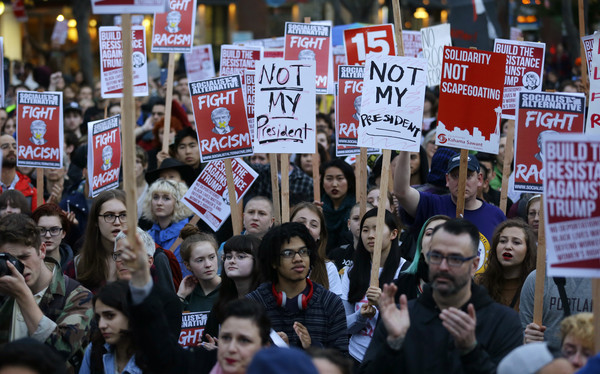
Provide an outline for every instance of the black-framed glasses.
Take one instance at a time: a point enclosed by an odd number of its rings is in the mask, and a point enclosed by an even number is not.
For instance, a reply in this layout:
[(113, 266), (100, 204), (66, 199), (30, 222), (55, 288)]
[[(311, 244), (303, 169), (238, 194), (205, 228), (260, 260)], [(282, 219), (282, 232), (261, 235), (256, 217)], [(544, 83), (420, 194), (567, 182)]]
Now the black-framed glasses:
[(247, 259), (253, 257), (252, 255), (245, 253), (239, 253), (237, 254), (227, 254), (223, 256), (223, 260), (226, 261), (230, 261), (234, 259), (237, 261), (242, 261)]
[(468, 257), (464, 257), (457, 255), (451, 255), (445, 256), (437, 252), (429, 252), (427, 255), (430, 264), (436, 265), (440, 265), (445, 258), (449, 267), (460, 267), (464, 263), (477, 257), (476, 255)]
[(297, 251), (296, 251), (289, 249), (284, 250), (280, 252), (280, 256), (287, 259), (292, 259), (297, 255), (298, 255), (305, 258), (310, 256), (310, 250), (306, 248), (302, 248)]
[(127, 215), (126, 213), (122, 213), (117, 215), (113, 213), (105, 213), (107, 214), (99, 215), (99, 216), (104, 218), (105, 223), (114, 223), (117, 218), (118, 218), (121, 223), (123, 223), (127, 222)]
[(40, 236), (46, 236), (49, 232), (52, 237), (57, 236), (61, 233), (62, 229), (61, 227), (55, 226), (53, 227), (48, 228), (42, 227), (38, 227), (39, 233), (40, 231)]

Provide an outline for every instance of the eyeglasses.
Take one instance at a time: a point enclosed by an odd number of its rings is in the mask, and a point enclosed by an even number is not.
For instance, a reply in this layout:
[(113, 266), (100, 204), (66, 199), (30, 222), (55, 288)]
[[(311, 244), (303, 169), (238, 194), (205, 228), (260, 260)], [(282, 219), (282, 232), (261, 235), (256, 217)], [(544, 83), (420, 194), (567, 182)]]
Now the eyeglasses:
[(121, 223), (123, 223), (127, 222), (127, 214), (123, 213), (116, 215), (112, 213), (105, 213), (107, 214), (99, 215), (99, 216), (104, 218), (105, 223), (114, 223), (117, 218), (118, 218)]
[(440, 265), (445, 258), (449, 267), (460, 267), (464, 263), (475, 258), (476, 256), (465, 257), (454, 255), (445, 256), (437, 252), (429, 252), (427, 255), (428, 261), (429, 259), (430, 264), (436, 265)]
[(289, 249), (284, 250), (280, 252), (280, 256), (287, 259), (292, 259), (297, 255), (298, 255), (305, 258), (310, 256), (310, 250), (306, 248), (302, 248), (297, 251), (296, 251)]
[(235, 255), (231, 254), (227, 254), (223, 256), (224, 261), (230, 261), (234, 259), (234, 257), (236, 261), (242, 261), (244, 260), (252, 257), (253, 256), (245, 253), (240, 253)]
[(40, 234), (43, 237), (47, 235), (49, 232), (52, 237), (57, 236), (61, 233), (62, 229), (61, 227), (56, 226), (54, 227), (47, 228), (43, 227), (38, 227)]

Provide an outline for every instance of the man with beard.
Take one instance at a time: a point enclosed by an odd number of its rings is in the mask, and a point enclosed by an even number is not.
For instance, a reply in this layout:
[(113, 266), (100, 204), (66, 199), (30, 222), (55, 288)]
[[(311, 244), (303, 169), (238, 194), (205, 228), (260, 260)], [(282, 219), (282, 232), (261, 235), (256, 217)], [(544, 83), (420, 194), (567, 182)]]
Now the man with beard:
[(9, 135), (2, 135), (0, 138), (0, 147), (2, 151), (2, 167), (0, 179), (0, 194), (6, 190), (18, 190), (26, 197), (31, 206), (31, 211), (34, 211), (37, 207), (37, 189), (33, 186), (29, 177), (20, 173), (16, 169), (17, 147), (15, 138)]
[(480, 232), (472, 223), (463, 219), (451, 219), (434, 230), (428, 255), (430, 284), (424, 286), (422, 296), (408, 303), (405, 295), (400, 296), (399, 308), (394, 302), (395, 285), (385, 285), (379, 303), (379, 309), (382, 322), (377, 327), (359, 372), (368, 373), (495, 373), (497, 365), (504, 356), (522, 343), (522, 331), (518, 316), (514, 310), (493, 301), (484, 289), (472, 282), (479, 260), (477, 253)]

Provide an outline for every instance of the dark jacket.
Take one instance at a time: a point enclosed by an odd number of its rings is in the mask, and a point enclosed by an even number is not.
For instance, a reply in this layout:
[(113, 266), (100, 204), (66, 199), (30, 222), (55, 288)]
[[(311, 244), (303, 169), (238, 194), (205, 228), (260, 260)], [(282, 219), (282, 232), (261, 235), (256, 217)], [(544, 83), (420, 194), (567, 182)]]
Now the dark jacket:
[(426, 285), (420, 298), (409, 301), (408, 305), (411, 323), (402, 347), (399, 351), (392, 350), (386, 342), (387, 333), (383, 323), (378, 324), (371, 343), (366, 353), (359, 373), (413, 373), (417, 374), (436, 373), (456, 374), (463, 373), (495, 373), (497, 365), (504, 356), (522, 343), (522, 331), (518, 316), (514, 310), (493, 301), (484, 288), (471, 283), (472, 297), (461, 309), (466, 311), (468, 303), (473, 303), (477, 317), (476, 333), (477, 345), (475, 349), (463, 356), (455, 346), (454, 339), (442, 324), (438, 316), (440, 312), (433, 298), (431, 286)]

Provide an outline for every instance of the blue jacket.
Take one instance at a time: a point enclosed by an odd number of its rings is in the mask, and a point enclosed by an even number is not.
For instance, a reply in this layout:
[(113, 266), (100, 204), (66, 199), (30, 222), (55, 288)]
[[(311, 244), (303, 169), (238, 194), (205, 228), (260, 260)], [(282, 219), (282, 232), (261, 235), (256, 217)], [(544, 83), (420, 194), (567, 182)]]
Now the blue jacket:
[[(107, 351), (102, 358), (104, 370), (104, 374), (119, 374), (115, 369), (115, 355), (113, 351), (114, 347), (108, 344), (104, 344), (104, 346)], [(79, 374), (91, 374), (91, 355), (92, 343), (86, 349), (82, 365), (80, 369)], [(122, 372), (130, 374), (141, 374), (144, 372), (136, 365), (134, 355), (129, 360), (127, 364)]]
[[(167, 228), (163, 229), (155, 222), (148, 232), (155, 242), (158, 245), (168, 251), (177, 239), (182, 228), (189, 222), (189, 218), (171, 224)], [(191, 275), (191, 272), (184, 266), (180, 253), (180, 246), (178, 246), (173, 252), (179, 261), (183, 277), (187, 275)]]

